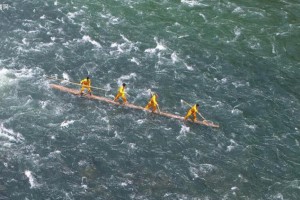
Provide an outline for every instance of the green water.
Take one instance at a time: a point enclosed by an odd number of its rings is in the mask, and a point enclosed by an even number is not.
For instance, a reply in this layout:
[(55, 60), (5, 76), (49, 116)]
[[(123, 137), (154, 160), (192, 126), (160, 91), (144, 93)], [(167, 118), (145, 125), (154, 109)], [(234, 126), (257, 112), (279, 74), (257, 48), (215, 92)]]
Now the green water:
[[(0, 199), (67, 199), (259, 199), (300, 199), (300, 147), (299, 143), (300, 73), (299, 59), (300, 43), (300, 3), (296, 1), (224, 1), (192, 0), (134, 1), (130, 0), (114, 1), (15, 1), (3, 2), (10, 6), (0, 12), (0, 172)], [(146, 106), (150, 90), (159, 93), (160, 110), (184, 116), (189, 107), (180, 102), (200, 103), (200, 111), (206, 118), (219, 124), (218, 129), (184, 123), (179, 121), (85, 99), (50, 89), (49, 83), (61, 84), (73, 88), (77, 86), (58, 81), (50, 81), (46, 76), (53, 76), (73, 82), (78, 82), (87, 75), (91, 77), (93, 86), (104, 88), (108, 91), (94, 90), (94, 94), (112, 98), (123, 81), (127, 83), (128, 101), (137, 105)]]

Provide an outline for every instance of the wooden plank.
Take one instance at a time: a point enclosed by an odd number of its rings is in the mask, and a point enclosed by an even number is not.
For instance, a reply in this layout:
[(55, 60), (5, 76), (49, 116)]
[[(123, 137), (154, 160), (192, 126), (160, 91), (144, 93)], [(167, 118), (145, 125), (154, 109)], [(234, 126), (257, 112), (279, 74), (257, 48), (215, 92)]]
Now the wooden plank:
[[(145, 110), (144, 107), (138, 106), (130, 103), (122, 104), (118, 102), (116, 102), (111, 99), (104, 97), (94, 95), (90, 95), (89, 94), (82, 96), (89, 99), (93, 99), (97, 100), (111, 104), (121, 106), (127, 107), (135, 109), (142, 110), (148, 112), (152, 112), (149, 110)], [(70, 88), (65, 87), (60, 85), (54, 84), (50, 84), (50, 86), (51, 88), (59, 90), (65, 92), (75, 95), (79, 95), (80, 92), (81, 91)], [(171, 118), (177, 119), (183, 121), (184, 121), (184, 117), (180, 116), (165, 112), (156, 112), (152, 114), (155, 114)], [(207, 126), (217, 128), (219, 127), (219, 125), (212, 122), (204, 121), (196, 121), (194, 122), (190, 119), (187, 120), (192, 123), (193, 123)]]

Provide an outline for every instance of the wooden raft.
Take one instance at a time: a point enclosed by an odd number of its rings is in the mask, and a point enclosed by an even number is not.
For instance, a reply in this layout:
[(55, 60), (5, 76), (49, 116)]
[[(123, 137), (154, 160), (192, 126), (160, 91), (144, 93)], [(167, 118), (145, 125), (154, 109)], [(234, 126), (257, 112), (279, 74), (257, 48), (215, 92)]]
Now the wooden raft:
[[(122, 104), (118, 102), (116, 102), (111, 99), (104, 97), (93, 95), (84, 95), (81, 97), (85, 97), (85, 98), (97, 100), (111, 104), (119, 106), (122, 106), (145, 111), (151, 113), (151, 111), (149, 110), (144, 109), (144, 107), (138, 106), (130, 103)], [(75, 95), (79, 95), (80, 92), (81, 91), (70, 88), (65, 87), (60, 85), (54, 84), (50, 84), (50, 87), (54, 89), (60, 90), (60, 91), (69, 93)], [(184, 121), (184, 117), (177, 115), (165, 112), (156, 112), (152, 114), (154, 114), (180, 120), (183, 121)], [(210, 127), (219, 128), (219, 125), (212, 122), (206, 121), (195, 121), (195, 122), (190, 119), (188, 119), (189, 122), (197, 124), (204, 125)]]

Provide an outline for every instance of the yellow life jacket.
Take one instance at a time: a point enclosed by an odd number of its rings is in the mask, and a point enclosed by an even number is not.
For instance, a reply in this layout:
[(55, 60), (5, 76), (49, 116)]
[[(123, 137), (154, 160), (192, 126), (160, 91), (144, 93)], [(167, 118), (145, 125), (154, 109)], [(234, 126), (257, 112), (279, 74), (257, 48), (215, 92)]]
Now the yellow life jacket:
[(80, 83), (84, 85), (89, 86), (91, 85), (91, 80), (89, 79), (83, 79), (83, 81), (82, 79)]
[(196, 104), (191, 108), (191, 112), (193, 113), (198, 112)]
[(125, 94), (125, 87), (123, 86), (121, 86), (118, 91), (119, 93), (124, 94)]
[(157, 95), (153, 95), (150, 101), (151, 101), (152, 104), (157, 105), (156, 96)]

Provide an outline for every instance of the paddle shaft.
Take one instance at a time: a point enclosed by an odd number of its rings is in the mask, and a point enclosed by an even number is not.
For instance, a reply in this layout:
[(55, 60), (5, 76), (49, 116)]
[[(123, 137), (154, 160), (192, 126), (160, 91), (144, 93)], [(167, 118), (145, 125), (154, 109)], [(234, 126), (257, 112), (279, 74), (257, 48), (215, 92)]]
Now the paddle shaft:
[(157, 103), (157, 107), (160, 114), (161, 111), (159, 105)]
[[(59, 79), (52, 77), (47, 77), (47, 78), (55, 80), (64, 81), (65, 81), (72, 84), (77, 85), (83, 86), (81, 84), (73, 82), (68, 81), (63, 79)], [(95, 87), (91, 86), (89, 86), (90, 88), (102, 90), (106, 91), (108, 91), (102, 88)]]

